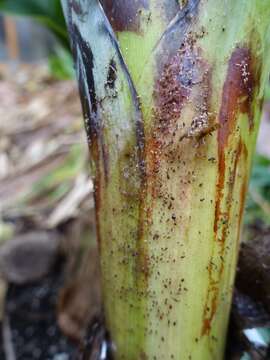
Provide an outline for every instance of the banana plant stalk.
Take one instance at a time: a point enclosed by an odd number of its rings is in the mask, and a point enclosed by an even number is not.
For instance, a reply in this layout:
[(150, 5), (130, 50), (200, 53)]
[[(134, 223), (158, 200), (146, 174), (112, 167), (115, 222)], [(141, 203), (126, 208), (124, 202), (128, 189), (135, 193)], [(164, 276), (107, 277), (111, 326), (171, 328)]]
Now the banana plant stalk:
[(101, 262), (103, 299), (106, 324), (112, 340), (115, 359), (138, 360), (206, 360), (223, 358), (245, 200), (252, 158), (261, 112), (265, 82), (269, 65), (269, 38), (270, 0), (187, 0), (178, 2), (173, 0), (62, 0), (73, 51), (91, 156), (95, 188), (96, 223)]

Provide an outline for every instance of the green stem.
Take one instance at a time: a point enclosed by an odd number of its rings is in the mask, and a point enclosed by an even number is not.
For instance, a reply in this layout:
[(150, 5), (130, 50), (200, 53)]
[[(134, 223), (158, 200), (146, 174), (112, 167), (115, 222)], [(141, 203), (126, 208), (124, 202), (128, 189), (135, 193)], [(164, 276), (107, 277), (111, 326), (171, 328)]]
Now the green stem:
[(192, 0), (181, 2), (181, 7), (173, 0), (142, 0), (135, 2), (112, 2), (108, 0), (63, 1), (75, 58), (82, 101), (93, 162), (98, 239), (101, 257), (103, 295), (106, 323), (115, 346), (115, 358), (132, 360), (145, 359), (185, 359), (200, 360), (221, 359), (224, 349), (238, 250), (244, 204), (254, 146), (260, 117), (264, 85), (267, 76), (269, 0)]

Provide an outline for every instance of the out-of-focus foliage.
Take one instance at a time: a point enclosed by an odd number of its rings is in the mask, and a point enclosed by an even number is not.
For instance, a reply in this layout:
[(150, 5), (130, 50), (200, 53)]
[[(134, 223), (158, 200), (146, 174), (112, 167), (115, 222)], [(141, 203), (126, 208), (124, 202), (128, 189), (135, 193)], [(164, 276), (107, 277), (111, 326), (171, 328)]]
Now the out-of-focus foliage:
[(54, 34), (60, 45), (56, 47), (54, 54), (49, 57), (48, 63), (51, 74), (58, 80), (65, 80), (74, 78), (73, 60), (70, 51), (68, 36), (60, 0), (22, 0), (18, 1), (10, 0), (0, 0), (0, 12), (11, 15), (20, 16), (27, 16), (37, 21), (50, 30)]
[(257, 154), (255, 157), (253, 167), (250, 184), (249, 192), (247, 200), (246, 223), (253, 223), (256, 221), (260, 220), (266, 223), (266, 224), (270, 224), (270, 159), (266, 157)]
[(57, 201), (67, 194), (70, 190), (71, 185), (74, 180), (84, 169), (85, 156), (84, 156), (82, 144), (76, 144), (71, 146), (70, 150), (66, 157), (59, 167), (50, 172), (46, 174), (40, 179), (33, 183), (32, 192), (26, 195), (23, 201), (29, 201), (38, 197), (47, 197), (48, 203), (50, 202), (53, 203)]
[(268, 81), (266, 85), (265, 92), (265, 100), (268, 101), (270, 100), (270, 81)]
[(69, 43), (67, 35), (66, 26), (63, 14), (61, 5), (60, 0), (0, 0), (0, 12), (12, 15), (19, 16), (27, 16), (32, 18), (36, 20), (51, 30), (57, 38), (64, 48), (69, 49)]
[(54, 54), (49, 57), (48, 62), (50, 73), (57, 79), (61, 80), (65, 80), (70, 79), (75, 77), (75, 75), (73, 61), (72, 57), (70, 52), (62, 47), (57, 47)]
[(0, 0), (0, 12), (11, 15), (18, 16), (26, 16), (34, 19), (46, 27), (54, 34), (60, 45), (56, 47), (54, 54), (49, 57), (48, 63), (51, 74), (57, 79), (64, 80), (74, 78), (73, 60), (70, 51), (69, 42), (64, 18), (60, 0), (22, 0), (18, 1), (10, 0)]

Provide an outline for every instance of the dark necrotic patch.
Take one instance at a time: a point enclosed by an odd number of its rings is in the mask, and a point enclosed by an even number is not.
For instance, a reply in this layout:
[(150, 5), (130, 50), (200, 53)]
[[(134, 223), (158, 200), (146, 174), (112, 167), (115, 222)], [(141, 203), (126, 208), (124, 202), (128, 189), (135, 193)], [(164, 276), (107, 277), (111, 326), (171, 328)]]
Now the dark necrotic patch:
[(134, 1), (126, 0), (100, 0), (100, 2), (108, 19), (109, 20), (114, 31), (133, 31), (138, 32), (140, 29), (140, 19), (141, 9), (148, 9), (148, 0), (132, 0)]
[[(78, 28), (75, 24), (72, 24), (72, 32), (71, 30), (74, 57), (78, 71), (78, 77), (80, 97), (82, 105), (82, 108), (85, 120), (85, 127), (91, 153), (93, 159), (97, 164), (99, 161), (99, 149), (101, 143), (102, 145), (102, 154), (107, 153), (103, 147), (104, 140), (102, 135), (100, 118), (98, 112), (98, 99), (96, 93), (94, 77), (94, 57), (89, 43), (83, 39)], [(107, 164), (107, 159), (104, 162), (104, 169), (106, 175), (108, 173)]]
[[(78, 74), (79, 89), (83, 112), (85, 120), (85, 127), (92, 157), (98, 168), (100, 163), (100, 152), (102, 155), (102, 161), (105, 180), (106, 182), (108, 181), (109, 167), (109, 162), (108, 149), (107, 149), (102, 129), (101, 120), (98, 111), (98, 101), (95, 89), (94, 74), (93, 75), (94, 63), (94, 57), (90, 46), (87, 42), (83, 40), (76, 25), (73, 25), (74, 44), (80, 53), (80, 57), (76, 55), (77, 60)], [(99, 185), (98, 185), (100, 174), (95, 177), (95, 197), (96, 205), (98, 208), (99, 198)], [(90, 104), (88, 100), (88, 94), (90, 98)], [(86, 85), (85, 82), (84, 74), (86, 78)]]
[(69, 5), (72, 9), (77, 15), (83, 15), (84, 12), (83, 12), (80, 0), (70, 0)]
[(91, 108), (92, 112), (97, 113), (97, 100), (94, 81), (93, 70), (94, 65), (93, 64), (93, 55), (91, 50), (88, 44), (84, 42), (80, 43), (81, 54), (84, 66), (89, 92), (91, 103)]
[(108, 72), (107, 75), (106, 86), (110, 88), (110, 89), (114, 89), (115, 85), (115, 82), (117, 78), (117, 71), (116, 64), (114, 60), (115, 59), (111, 59), (109, 66)]
[[(94, 77), (93, 73), (94, 63), (94, 59), (92, 51), (90, 46), (82, 37), (79, 30), (75, 24), (73, 24), (72, 38), (74, 46), (74, 47), (78, 47), (81, 55), (84, 66), (85, 76), (86, 74), (87, 85), (89, 90), (89, 94), (91, 102), (91, 111), (95, 113), (97, 113), (97, 100), (95, 88)], [(75, 59), (77, 60), (77, 56), (75, 53)]]

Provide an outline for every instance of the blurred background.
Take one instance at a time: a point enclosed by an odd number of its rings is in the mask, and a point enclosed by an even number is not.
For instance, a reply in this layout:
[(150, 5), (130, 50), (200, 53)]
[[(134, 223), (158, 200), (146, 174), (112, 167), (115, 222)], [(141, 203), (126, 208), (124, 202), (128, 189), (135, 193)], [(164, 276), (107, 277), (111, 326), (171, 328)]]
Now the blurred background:
[[(90, 174), (88, 153), (75, 77), (65, 24), (59, 0), (0, 0), (0, 323), (1, 327), (0, 346), (0, 359), (15, 360), (47, 359), (60, 360), (73, 359), (78, 350), (91, 338), (90, 323), (97, 322), (100, 311), (100, 295), (94, 225), (93, 185)], [(270, 359), (269, 349), (270, 337), (270, 183), (270, 87), (268, 82), (265, 92), (265, 102), (256, 155), (254, 161), (246, 207), (244, 232), (233, 306), (227, 359)]]
[(1, 324), (0, 359), (14, 360), (49, 359), (62, 360), (71, 359), (83, 339), (83, 331), (95, 314), (99, 313), (99, 295), (92, 192), (93, 186), (90, 176), (88, 152), (84, 131), (80, 105), (64, 19), (59, 1), (24, 0), (20, 1), (0, 1), (0, 277), (0, 320)]

